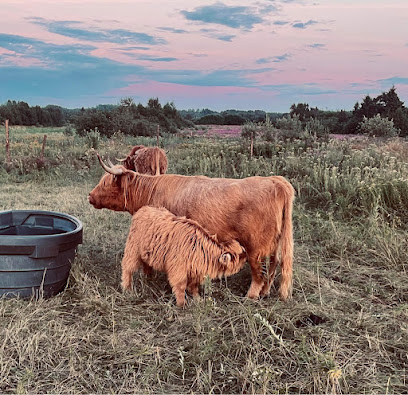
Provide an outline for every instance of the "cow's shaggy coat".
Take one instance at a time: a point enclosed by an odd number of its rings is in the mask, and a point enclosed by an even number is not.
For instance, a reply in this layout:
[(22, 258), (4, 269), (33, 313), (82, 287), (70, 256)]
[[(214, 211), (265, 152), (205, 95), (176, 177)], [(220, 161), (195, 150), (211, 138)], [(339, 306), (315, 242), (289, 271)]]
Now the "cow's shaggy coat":
[[(187, 176), (168, 174), (153, 177), (129, 171), (120, 166), (109, 168), (100, 160), (101, 164), (108, 173), (103, 176), (97, 186), (90, 192), (89, 201), (95, 208), (106, 208), (119, 211), (127, 211), (134, 215), (142, 206), (147, 205), (166, 208), (175, 215), (190, 218), (203, 225), (212, 234), (216, 234), (220, 242), (235, 239), (246, 249), (252, 273), (252, 282), (248, 292), (250, 299), (269, 294), (277, 265), (281, 261), (281, 272), (280, 297), (285, 300), (291, 296), (292, 286), (293, 239), (292, 230), (292, 208), (294, 197), (294, 188), (285, 178), (279, 176), (263, 177), (258, 176), (239, 179), (210, 178), (202, 176)], [(266, 257), (271, 258), (266, 277), (262, 272)]]
[(166, 173), (168, 165), (168, 162), (166, 154), (164, 150), (158, 147), (146, 147), (142, 145), (138, 145), (133, 147), (129, 154), (125, 159), (121, 160), (125, 168), (144, 174), (157, 175)]
[(226, 242), (218, 242), (215, 237), (211, 237), (197, 222), (183, 217), (177, 217), (164, 208), (157, 208), (146, 206), (140, 209), (133, 216), (122, 262), (122, 289), (131, 289), (133, 273), (141, 267), (146, 265), (158, 271), (164, 272), (168, 275), (168, 280), (176, 297), (177, 305), (181, 306), (185, 305), (185, 292), (186, 288), (193, 296), (198, 295), (198, 286), (203, 282), (206, 275), (213, 279), (234, 274), (241, 269), (246, 260), (245, 251), (237, 241), (233, 240)]

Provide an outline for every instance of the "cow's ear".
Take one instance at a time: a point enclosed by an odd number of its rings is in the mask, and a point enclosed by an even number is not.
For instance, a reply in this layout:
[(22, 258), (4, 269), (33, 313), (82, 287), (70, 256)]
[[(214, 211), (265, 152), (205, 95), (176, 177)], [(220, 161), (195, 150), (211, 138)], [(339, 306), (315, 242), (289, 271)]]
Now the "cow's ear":
[(223, 253), (219, 259), (219, 262), (224, 265), (226, 266), (229, 265), (232, 259), (232, 257), (230, 253)]

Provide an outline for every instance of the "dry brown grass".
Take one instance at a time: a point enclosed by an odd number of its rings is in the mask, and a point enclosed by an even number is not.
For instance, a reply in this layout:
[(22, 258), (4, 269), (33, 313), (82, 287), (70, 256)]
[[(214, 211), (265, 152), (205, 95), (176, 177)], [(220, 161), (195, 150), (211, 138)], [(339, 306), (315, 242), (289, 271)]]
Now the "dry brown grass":
[[(294, 299), (287, 304), (278, 300), (276, 291), (268, 298), (254, 302), (244, 297), (250, 282), (249, 267), (227, 280), (206, 282), (199, 301), (190, 300), (186, 309), (177, 308), (165, 275), (156, 273), (152, 278), (136, 275), (134, 293), (123, 294), (120, 289), (120, 265), (130, 220), (128, 214), (93, 209), (86, 201), (87, 194), (96, 183), (102, 171), (98, 168), (79, 174), (69, 169), (53, 173), (33, 174), (31, 178), (3, 174), (0, 189), (0, 209), (40, 209), (66, 212), (81, 219), (84, 224), (84, 239), (72, 268), (68, 286), (62, 294), (47, 300), (0, 300), (0, 393), (337, 393), (407, 393), (408, 333), (408, 285), (407, 280), (408, 240), (401, 229), (378, 218), (358, 218), (348, 222), (328, 216), (317, 209), (306, 209), (300, 197), (295, 206), (295, 264)], [(169, 154), (169, 163), (183, 163), (176, 158), (174, 152)]]

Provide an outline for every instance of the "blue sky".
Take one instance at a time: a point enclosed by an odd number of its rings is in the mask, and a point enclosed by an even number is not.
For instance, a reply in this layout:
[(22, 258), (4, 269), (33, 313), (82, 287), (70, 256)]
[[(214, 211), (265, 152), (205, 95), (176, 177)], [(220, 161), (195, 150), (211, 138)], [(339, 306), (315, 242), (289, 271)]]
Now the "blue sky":
[(294, 103), (305, 102), (323, 109), (350, 109), (367, 94), (375, 96), (395, 85), (402, 101), (408, 100), (408, 2), (404, 0), (379, 1), (375, 0), (328, 0), (319, 2), (304, 0), (261, 0), (246, 2), (236, 0), (214, 1), (158, 0), (154, 2), (129, 0), (61, 0), (55, 3), (48, 0), (3, 0), (0, 30), (0, 103), (9, 99), (25, 101), (32, 105), (56, 104), (71, 108), (118, 102), (123, 97), (132, 96), (136, 102), (146, 103), (150, 97), (158, 97), (162, 103), (173, 101), (177, 108), (254, 109), (284, 112)]

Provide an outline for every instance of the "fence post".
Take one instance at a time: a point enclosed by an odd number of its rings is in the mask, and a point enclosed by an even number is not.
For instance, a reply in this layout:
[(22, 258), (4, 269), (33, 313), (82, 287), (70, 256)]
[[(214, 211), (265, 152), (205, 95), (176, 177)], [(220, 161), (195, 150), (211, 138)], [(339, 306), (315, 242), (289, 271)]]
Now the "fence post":
[(5, 121), (6, 145), (6, 159), (6, 170), (9, 171), (11, 167), (10, 145), (9, 134), (9, 121), (7, 118)]
[(250, 139), (250, 156), (251, 160), (253, 156), (254, 142), (254, 134), (255, 133), (251, 132)]
[(159, 141), (160, 133), (159, 135), (160, 131), (160, 125), (157, 125), (157, 132), (156, 136), (157, 142), (157, 146), (159, 146)]
[(45, 134), (43, 138), (43, 140), (41, 152), (41, 159), (43, 162), (44, 158), (44, 152), (46, 143), (47, 135)]

